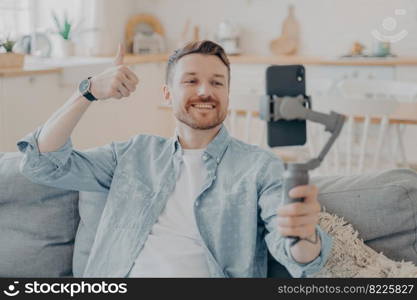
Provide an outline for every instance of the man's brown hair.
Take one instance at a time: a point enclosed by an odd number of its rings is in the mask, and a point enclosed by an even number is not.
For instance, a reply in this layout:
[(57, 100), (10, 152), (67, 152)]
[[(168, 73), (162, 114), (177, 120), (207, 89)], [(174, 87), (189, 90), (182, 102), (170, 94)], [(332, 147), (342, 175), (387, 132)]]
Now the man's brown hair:
[(208, 40), (196, 41), (188, 43), (183, 47), (174, 51), (174, 52), (169, 58), (166, 71), (166, 85), (172, 81), (173, 71), (176, 64), (181, 58), (187, 55), (196, 53), (201, 54), (208, 55), (212, 55), (216, 56), (224, 63), (228, 70), (228, 83), (230, 83), (230, 64), (226, 54), (223, 48), (219, 45), (211, 41)]

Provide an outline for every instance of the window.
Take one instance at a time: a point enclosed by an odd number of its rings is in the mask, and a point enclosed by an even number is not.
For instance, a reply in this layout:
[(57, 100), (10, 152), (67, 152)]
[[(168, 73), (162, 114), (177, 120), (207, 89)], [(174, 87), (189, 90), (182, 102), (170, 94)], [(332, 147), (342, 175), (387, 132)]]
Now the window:
[(49, 0), (38, 0), (38, 5), (36, 15), (37, 23), (36, 21), (36, 26), (38, 30), (43, 31), (50, 29), (54, 29), (55, 25), (52, 16), (52, 12), (56, 13), (60, 19), (66, 14), (70, 21), (77, 23), (80, 21), (80, 12), (82, 12), (82, 1), (80, 0), (63, 1)]
[(23, 0), (0, 0), (0, 39), (8, 37), (15, 38), (23, 34), (27, 34), (32, 31), (34, 18), (33, 17), (34, 5), (37, 1)]
[(11, 38), (16, 38), (22, 35), (33, 33), (35, 31), (46, 31), (55, 27), (52, 16), (52, 11), (55, 11), (61, 19), (64, 13), (66, 13), (70, 19), (76, 22), (80, 19), (79, 13), (83, 11), (81, 0), (64, 1), (48, 0), (0, 0), (0, 39), (10, 36)]

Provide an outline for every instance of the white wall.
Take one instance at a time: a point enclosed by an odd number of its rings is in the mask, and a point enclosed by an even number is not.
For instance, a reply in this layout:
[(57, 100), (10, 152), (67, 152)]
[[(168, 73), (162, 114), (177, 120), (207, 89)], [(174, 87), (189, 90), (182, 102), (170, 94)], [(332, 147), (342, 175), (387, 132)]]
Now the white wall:
[[(307, 55), (330, 56), (337, 56), (347, 53), (353, 42), (359, 41), (371, 49), (375, 40), (371, 34), (372, 29), (377, 29), (384, 34), (389, 34), (382, 26), (382, 21), (388, 17), (394, 17), (397, 21), (397, 31), (405, 29), (409, 32), (407, 37), (392, 46), (393, 52), (399, 55), (417, 55), (417, 1), (412, 0), (271, 0), (139, 0), (135, 2), (137, 13), (151, 13), (158, 17), (164, 26), (167, 33), (168, 43), (171, 49), (175, 47), (187, 19), (190, 18), (193, 24), (200, 25), (203, 33), (203, 37), (212, 38), (220, 21), (227, 19), (239, 25), (242, 31), (242, 49), (248, 53), (269, 54), (269, 42), (280, 34), (282, 21), (287, 14), (287, 5), (293, 3), (296, 8), (296, 15), (300, 23), (302, 31), (302, 44), (301, 53)], [(394, 9), (406, 9), (406, 16), (395, 16)]]

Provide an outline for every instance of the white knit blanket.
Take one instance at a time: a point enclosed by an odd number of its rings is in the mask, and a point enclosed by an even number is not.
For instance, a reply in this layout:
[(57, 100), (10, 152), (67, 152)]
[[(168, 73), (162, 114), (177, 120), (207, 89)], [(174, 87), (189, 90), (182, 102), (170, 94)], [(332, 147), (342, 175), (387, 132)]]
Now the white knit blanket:
[(358, 232), (347, 222), (343, 218), (321, 211), (319, 224), (323, 230), (333, 237), (333, 246), (328, 260), (324, 267), (320, 272), (316, 273), (313, 277), (329, 277), (333, 278), (338, 277), (350, 278), (359, 277), (374, 277), (381, 278), (385, 277), (389, 278), (400, 277), (417, 277), (417, 266), (410, 262), (402, 261), (400, 262), (391, 260), (381, 253), (379, 253), (367, 246), (358, 236)]

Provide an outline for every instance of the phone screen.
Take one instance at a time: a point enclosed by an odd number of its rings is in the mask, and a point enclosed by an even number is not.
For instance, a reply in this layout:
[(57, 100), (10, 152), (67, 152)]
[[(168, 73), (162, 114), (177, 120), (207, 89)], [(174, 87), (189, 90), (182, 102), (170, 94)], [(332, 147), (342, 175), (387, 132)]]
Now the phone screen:
[[(276, 95), (280, 97), (288, 96), (293, 97), (300, 95), (305, 95), (305, 68), (301, 65), (272, 65), (267, 68), (266, 73), (266, 91), (268, 95)], [(267, 142), (270, 147), (289, 146), (304, 145), (306, 142), (306, 120), (293, 120), (289, 121), (285, 120), (280, 120), (276, 121), (267, 122)], [(272, 104), (270, 108), (272, 110)]]

